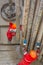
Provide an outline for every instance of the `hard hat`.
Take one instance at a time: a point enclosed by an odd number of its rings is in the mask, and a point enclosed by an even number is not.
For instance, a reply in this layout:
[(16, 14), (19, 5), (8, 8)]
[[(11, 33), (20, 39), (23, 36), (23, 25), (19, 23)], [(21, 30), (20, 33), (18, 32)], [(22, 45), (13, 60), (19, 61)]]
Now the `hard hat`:
[(12, 29), (16, 29), (16, 24), (13, 24), (12, 27)]
[(37, 52), (35, 50), (31, 50), (30, 53), (30, 55), (33, 59), (37, 57)]

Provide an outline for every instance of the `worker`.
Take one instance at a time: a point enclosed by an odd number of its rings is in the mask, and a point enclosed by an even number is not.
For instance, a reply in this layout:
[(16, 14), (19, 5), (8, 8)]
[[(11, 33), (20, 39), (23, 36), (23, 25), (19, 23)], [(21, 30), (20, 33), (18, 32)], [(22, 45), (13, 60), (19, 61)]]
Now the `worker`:
[(16, 24), (14, 24), (10, 22), (9, 27), (7, 33), (7, 37), (9, 41), (11, 41), (13, 36), (17, 35), (16, 34)]
[(32, 50), (28, 53), (25, 52), (24, 56), (23, 57), (19, 63), (17, 64), (20, 65), (29, 65), (34, 61), (37, 59), (37, 55), (36, 51)]

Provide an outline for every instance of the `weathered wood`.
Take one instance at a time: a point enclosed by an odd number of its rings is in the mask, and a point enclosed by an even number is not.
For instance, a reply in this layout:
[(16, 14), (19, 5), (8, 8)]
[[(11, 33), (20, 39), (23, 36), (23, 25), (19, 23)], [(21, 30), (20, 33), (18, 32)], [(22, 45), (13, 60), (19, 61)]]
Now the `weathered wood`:
[(40, 0), (37, 1), (37, 6), (34, 19), (32, 28), (30, 40), (30, 49), (33, 49), (34, 42), (38, 31), (41, 20), (42, 16), (42, 11), (43, 13), (42, 9), (43, 5), (42, 7), (43, 1), (43, 0), (40, 1)]

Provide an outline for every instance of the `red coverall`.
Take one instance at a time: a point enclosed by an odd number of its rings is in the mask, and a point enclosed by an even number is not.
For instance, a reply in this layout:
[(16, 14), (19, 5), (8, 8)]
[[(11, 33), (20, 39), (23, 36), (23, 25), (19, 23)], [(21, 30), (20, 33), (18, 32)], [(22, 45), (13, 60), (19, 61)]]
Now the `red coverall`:
[[(9, 28), (7, 32), (7, 37), (9, 41), (11, 41), (13, 36), (17, 35), (16, 34), (16, 32), (10, 32), (10, 29), (14, 29), (15, 31), (16, 27), (12, 25), (14, 25), (15, 24), (11, 23), (9, 24)], [(13, 27), (12, 28), (12, 26), (13, 26)]]
[(18, 64), (19, 65), (29, 65), (34, 61), (38, 58), (37, 57), (33, 58), (31, 56), (28, 52), (27, 55), (26, 53)]

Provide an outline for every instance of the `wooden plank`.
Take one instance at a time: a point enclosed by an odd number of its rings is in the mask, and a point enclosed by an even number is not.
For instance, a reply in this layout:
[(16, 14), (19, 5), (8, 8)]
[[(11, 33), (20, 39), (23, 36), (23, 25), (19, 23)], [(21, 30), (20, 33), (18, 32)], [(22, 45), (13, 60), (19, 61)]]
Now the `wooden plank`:
[(30, 40), (30, 49), (33, 49), (34, 42), (37, 35), (37, 34), (39, 27), (41, 21), (42, 15), (42, 11), (43, 13), (42, 9), (43, 5), (42, 7), (43, 1), (43, 0), (40, 1), (40, 0), (37, 1), (37, 6), (34, 19), (32, 28)]

